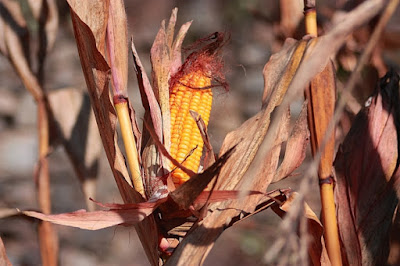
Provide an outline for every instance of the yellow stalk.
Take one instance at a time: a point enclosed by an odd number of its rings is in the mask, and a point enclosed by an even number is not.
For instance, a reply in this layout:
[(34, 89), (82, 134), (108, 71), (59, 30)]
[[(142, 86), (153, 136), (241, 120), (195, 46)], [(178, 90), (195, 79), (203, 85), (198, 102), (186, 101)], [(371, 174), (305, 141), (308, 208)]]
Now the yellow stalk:
[(120, 126), (128, 163), (132, 178), (133, 185), (136, 191), (142, 195), (144, 199), (145, 197), (144, 187), (143, 183), (140, 169), (136, 143), (133, 132), (129, 112), (128, 106), (126, 101), (115, 103), (115, 106)]
[(317, 16), (315, 8), (310, 8), (312, 9), (305, 10), (305, 22), (306, 34), (314, 36), (318, 36), (317, 25)]
[[(326, 138), (325, 137), (328, 125), (333, 118), (334, 111), (335, 91), (333, 69), (332, 65), (328, 64), (322, 72), (314, 77), (310, 85), (306, 90), (305, 94), (308, 101), (308, 122), (311, 135), (311, 140), (312, 154), (315, 155), (320, 148), (323, 141), (327, 139), (324, 149), (321, 152), (321, 160), (319, 166), (318, 174), (320, 182), (320, 191), (322, 210), (322, 222), (324, 226), (324, 237), (328, 255), (332, 265), (337, 266), (342, 265), (342, 262), (338, 230), (333, 188), (332, 169), (335, 142), (334, 133), (332, 133)], [(305, 1), (305, 25), (307, 34), (317, 37), (317, 25), (316, 12), (314, 3), (310, 4), (313, 1)], [(321, 85), (329, 84), (325, 86)]]

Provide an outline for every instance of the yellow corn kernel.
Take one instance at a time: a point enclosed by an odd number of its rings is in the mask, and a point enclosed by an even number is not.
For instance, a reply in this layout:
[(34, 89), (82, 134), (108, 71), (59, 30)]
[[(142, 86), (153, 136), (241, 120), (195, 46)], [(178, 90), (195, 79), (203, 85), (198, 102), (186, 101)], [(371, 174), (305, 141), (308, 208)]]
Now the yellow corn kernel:
[[(212, 93), (211, 88), (200, 89), (211, 86), (211, 78), (206, 76), (200, 71), (190, 72), (182, 76), (170, 89), (171, 132), (171, 144), (170, 153), (172, 157), (192, 171), (197, 172), (199, 167), (203, 148), (203, 140), (195, 121), (188, 110), (196, 111), (202, 118), (207, 126), (208, 124), (212, 102)], [(175, 169), (172, 173), (173, 182), (178, 186), (189, 179), (188, 175), (171, 163), (171, 169)]]

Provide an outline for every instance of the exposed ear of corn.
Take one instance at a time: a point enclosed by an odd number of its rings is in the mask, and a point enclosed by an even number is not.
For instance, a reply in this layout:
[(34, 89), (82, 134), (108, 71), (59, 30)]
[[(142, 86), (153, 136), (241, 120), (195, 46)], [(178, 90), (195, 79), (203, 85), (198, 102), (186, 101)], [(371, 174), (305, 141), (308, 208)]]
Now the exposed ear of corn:
[[(211, 78), (205, 74), (201, 69), (184, 74), (178, 81), (174, 83), (170, 89), (171, 134), (171, 145), (170, 154), (179, 162), (194, 172), (198, 172), (203, 148), (203, 140), (195, 121), (188, 110), (196, 111), (202, 118), (207, 126), (208, 124), (212, 102)], [(172, 174), (173, 182), (178, 186), (189, 179), (188, 175), (171, 163)]]

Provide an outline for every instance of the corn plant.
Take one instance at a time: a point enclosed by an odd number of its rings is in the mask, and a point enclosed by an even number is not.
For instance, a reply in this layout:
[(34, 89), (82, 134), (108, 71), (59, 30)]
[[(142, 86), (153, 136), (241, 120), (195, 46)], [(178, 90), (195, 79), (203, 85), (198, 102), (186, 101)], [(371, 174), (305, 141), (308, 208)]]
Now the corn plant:
[[(269, 208), (283, 218), (281, 228), (282, 234), (267, 252), (264, 259), (267, 264), (357, 265), (366, 264), (376, 265), (386, 263), (388, 255), (389, 232), (398, 199), (399, 184), (398, 171), (398, 126), (399, 76), (391, 70), (380, 81), (375, 92), (354, 120), (352, 127), (335, 157), (335, 139), (333, 131), (348, 99), (345, 93), (337, 101), (335, 70), (330, 58), (337, 53), (349, 34), (378, 14), (382, 14), (373, 36), (378, 36), (397, 5), (398, 1), (367, 1), (345, 15), (332, 29), (318, 38), (314, 1), (305, 1), (306, 36), (299, 40), (287, 39), (279, 52), (272, 55), (262, 71), (265, 81), (260, 111), (227, 135), (218, 154), (213, 151), (208, 130), (213, 94), (216, 87), (228, 90), (222, 52), (229, 44), (229, 33), (215, 32), (199, 40), (189, 47), (190, 54), (183, 60), (182, 44), (192, 22), (184, 23), (175, 34), (178, 9), (173, 9), (169, 21), (163, 21), (151, 49), (151, 78), (146, 73), (132, 38), (130, 48), (143, 106), (145, 110), (142, 128), (138, 125), (127, 89), (129, 51), (125, 8), (122, 0), (100, 1), (82, 1), (68, 0), (73, 28), (81, 65), (101, 140), (123, 204), (95, 203), (104, 209), (57, 214), (51, 214), (45, 204), (41, 212), (28, 210), (10, 210), (3, 216), (18, 215), (34, 218), (51, 227), (51, 223), (93, 230), (119, 225), (134, 226), (151, 265), (198, 265), (203, 263), (213, 245), (224, 230), (245, 219)], [(62, 123), (50, 98), (44, 89), (26, 82), (25, 86), (31, 91), (39, 107), (40, 159), (40, 175), (46, 176), (46, 158), (49, 144), (48, 130), (50, 123)], [(289, 177), (303, 162), (310, 139), (313, 159), (306, 171), (298, 192), (285, 188), (268, 191), (269, 185)], [(304, 201), (305, 194), (309, 193), (312, 177), (319, 180), (322, 205), (322, 222)], [(57, 252), (52, 249), (57, 245), (43, 242), (42, 256), (44, 265), (56, 265)], [(292, 127), (289, 105), (304, 94), (306, 99)], [(16, 67), (24, 81), (25, 76), (9, 44), (3, 52)], [(76, 162), (75, 167), (80, 175), (87, 175), (87, 169)], [(55, 235), (48, 230), (38, 234), (47, 241)], [(117, 129), (119, 124), (125, 153), (119, 147)], [(347, 87), (348, 92), (352, 91), (356, 77), (352, 77)], [(8, 11), (20, 10), (7, 1)], [(71, 160), (76, 161), (79, 156), (71, 151)], [(378, 38), (371, 38), (368, 47), (372, 47)], [(7, 262), (6, 253), (1, 251), (0, 258)], [(367, 48), (361, 59), (372, 53)], [(41, 72), (32, 81), (41, 80)], [(0, 251), (4, 249), (1, 241)], [(358, 75), (359, 69), (352, 75)]]

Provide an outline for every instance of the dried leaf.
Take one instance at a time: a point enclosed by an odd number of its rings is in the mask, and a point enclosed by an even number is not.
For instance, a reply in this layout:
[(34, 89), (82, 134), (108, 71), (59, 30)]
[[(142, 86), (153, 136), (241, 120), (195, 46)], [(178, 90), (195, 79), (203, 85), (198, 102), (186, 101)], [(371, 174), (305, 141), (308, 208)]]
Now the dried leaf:
[[(310, 259), (312, 265), (322, 265), (326, 266), (331, 265), (327, 252), (324, 241), (323, 236), (323, 227), (320, 221), (308, 204), (304, 202), (304, 216), (307, 220), (307, 231), (309, 238), (310, 236), (309, 242), (308, 251)], [(282, 218), (285, 217), (286, 213), (292, 208), (293, 202), (298, 194), (295, 192), (289, 196), (289, 198), (278, 207), (272, 207), (273, 211)], [(297, 224), (293, 226), (298, 226)], [(299, 234), (301, 232), (296, 232)]]
[(12, 265), (7, 256), (4, 244), (0, 236), (0, 265), (5, 266), (12, 266)]
[(189, 21), (182, 25), (173, 43), (172, 48), (172, 52), (170, 68), (170, 75), (172, 76), (177, 73), (179, 68), (182, 64), (182, 57), (181, 52), (182, 44), (187, 33), (193, 21)]
[(148, 203), (130, 204), (130, 208), (123, 208), (89, 212), (85, 210), (80, 210), (69, 213), (46, 215), (42, 213), (33, 211), (22, 211), (21, 214), (31, 217), (57, 224), (79, 228), (89, 230), (97, 230), (123, 224), (130, 225), (138, 223), (142, 221), (154, 211), (166, 199), (162, 199), (156, 202)]
[(170, 147), (170, 121), (169, 98), (169, 78), (177, 72), (182, 63), (181, 52), (181, 46), (184, 38), (190, 26), (191, 22), (186, 23), (182, 25), (175, 40), (174, 39), (174, 34), (178, 9), (174, 7), (166, 30), (165, 20), (161, 22), (161, 27), (156, 37), (151, 49), (151, 60), (153, 73), (152, 74), (154, 90), (155, 95), (159, 103), (162, 113), (164, 144), (168, 151)]
[(49, 101), (59, 133), (57, 137), (61, 142), (65, 148), (68, 155), (74, 167), (74, 169), (81, 183), (86, 200), (90, 211), (94, 210), (94, 206), (88, 197), (95, 197), (96, 185), (96, 181), (99, 168), (99, 163), (101, 151), (101, 141), (99, 133), (91, 107), (88, 95), (79, 90), (72, 88), (68, 88), (51, 92), (48, 97)]
[(287, 139), (286, 149), (282, 163), (280, 164), (272, 181), (272, 183), (277, 182), (282, 179), (285, 178), (296, 169), (298, 168), (303, 161), (306, 155), (306, 151), (309, 140), (309, 133), (306, 122), (307, 116), (307, 106), (304, 102), (302, 110), (288, 140)]
[[(161, 112), (160, 107), (155, 96), (152, 88), (146, 73), (138, 55), (134, 45), (133, 40), (131, 42), (131, 50), (134, 61), (135, 70), (137, 77), (140, 91), (142, 100), (143, 107), (144, 107), (146, 112), (150, 115), (152, 124), (154, 128), (156, 134), (159, 140), (163, 141), (162, 135), (163, 131), (162, 130), (162, 123)], [(143, 138), (143, 141), (147, 142), (147, 138), (145, 141)]]
[[(263, 141), (269, 127), (271, 119), (271, 115), (275, 108), (280, 105), (292, 78), (297, 66), (301, 59), (306, 45), (305, 41), (297, 43), (290, 41), (279, 54), (280, 58), (279, 60), (268, 63), (264, 73), (264, 77), (266, 81), (266, 85), (270, 86), (274, 78), (275, 82), (274, 90), (269, 94), (269, 98), (265, 102), (263, 109), (256, 115), (248, 120), (238, 129), (228, 134), (225, 139), (221, 148), (220, 155), (228, 149), (236, 144), (237, 146), (234, 153), (224, 166), (221, 172), (221, 183), (217, 185), (217, 189), (231, 190), (235, 188), (240, 181), (252, 162), (260, 146)], [(281, 64), (285, 61), (285, 66), (283, 67), (286, 71), (284, 75), (280, 76), (281, 71), (275, 72), (274, 63)], [(281, 118), (278, 119), (280, 125), (285, 124), (287, 120)], [(280, 139), (279, 133), (273, 139)]]
[(340, 148), (335, 160), (335, 167), (337, 178), (337, 183), (335, 187), (335, 198), (337, 207), (338, 223), (344, 258), (348, 265), (382, 265), (386, 263), (389, 251), (389, 236), (392, 218), (399, 199), (396, 193), (400, 187), (400, 176), (398, 165), (398, 139), (400, 118), (399, 113), (399, 76), (394, 72), (389, 72), (381, 81), (373, 96), (369, 98), (364, 107), (355, 118), (353, 125)]
[(91, 36), (93, 36), (98, 51), (104, 58), (105, 54), (105, 48), (106, 32), (107, 24), (109, 13), (109, 1), (99, 0), (87, 1), (71, 0), (67, 0), (68, 3), (75, 17), (79, 17), (79, 18), (91, 31)]

